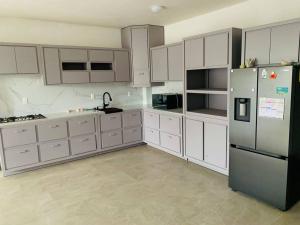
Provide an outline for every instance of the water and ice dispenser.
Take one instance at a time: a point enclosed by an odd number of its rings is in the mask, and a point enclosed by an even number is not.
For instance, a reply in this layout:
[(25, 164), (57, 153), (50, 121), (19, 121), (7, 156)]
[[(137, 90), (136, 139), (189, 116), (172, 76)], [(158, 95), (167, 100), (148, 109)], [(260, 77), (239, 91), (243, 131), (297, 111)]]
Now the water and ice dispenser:
[(235, 98), (235, 106), (234, 115), (234, 119), (238, 121), (250, 122), (250, 118), (251, 100), (250, 98)]

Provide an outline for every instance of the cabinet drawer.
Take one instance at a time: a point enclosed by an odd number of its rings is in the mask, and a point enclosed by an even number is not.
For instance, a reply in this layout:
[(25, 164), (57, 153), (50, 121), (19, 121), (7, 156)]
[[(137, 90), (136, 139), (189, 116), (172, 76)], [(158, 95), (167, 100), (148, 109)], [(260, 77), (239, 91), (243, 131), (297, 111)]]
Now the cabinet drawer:
[(120, 145), (122, 144), (122, 131), (120, 130), (116, 130), (118, 131), (113, 131), (105, 133), (102, 133), (102, 148), (105, 148)]
[(106, 115), (102, 115), (101, 118), (101, 131), (105, 131), (119, 129), (122, 127), (121, 118), (121, 113), (112, 113), (114, 114)]
[(45, 141), (58, 139), (62, 139), (67, 137), (67, 128), (66, 121), (50, 121), (52, 122), (42, 123), (37, 126), (38, 128), (38, 135), (39, 141)]
[(181, 151), (181, 144), (180, 137), (178, 136), (173, 135), (162, 132), (160, 132), (160, 134), (161, 146), (168, 149), (178, 153), (182, 152)]
[(39, 161), (37, 146), (35, 145), (30, 145), (26, 146), (22, 146), (7, 150), (4, 152), (5, 156), (6, 168), (9, 169), (17, 167), (30, 165), (33, 164), (38, 163)]
[(149, 128), (145, 128), (145, 139), (146, 141), (154, 144), (159, 145), (159, 131), (154, 129)]
[(88, 136), (82, 136), (74, 138), (72, 138), (70, 142), (71, 146), (71, 151), (72, 155), (80, 154), (83, 153), (97, 150), (96, 139), (95, 135), (90, 135)]
[(67, 139), (62, 141), (58, 141), (50, 143), (41, 144), (40, 147), (40, 153), (41, 161), (46, 161), (61, 158), (65, 157), (69, 155), (69, 147)]
[(160, 115), (160, 129), (163, 131), (173, 134), (180, 135), (181, 133), (181, 126), (180, 122), (181, 122), (180, 118), (171, 116), (164, 115)]
[(159, 129), (159, 114), (151, 112), (144, 112), (144, 124), (147, 128), (148, 127), (156, 129)]
[(85, 83), (89, 83), (90, 78), (89, 77), (89, 72), (85, 71), (72, 71), (68, 72), (64, 71), (63, 73), (62, 71), (62, 82), (66, 84), (70, 84)]
[(139, 111), (130, 111), (132, 112), (127, 112), (122, 114), (123, 120), (123, 126), (124, 128), (129, 127), (137, 126), (141, 124), (141, 112)]
[(36, 142), (36, 135), (35, 126), (33, 125), (29, 126), (23, 126), (11, 128), (8, 128), (2, 129), (3, 145), (5, 148), (15, 146), (34, 143)]
[(125, 129), (123, 132), (123, 139), (124, 143), (128, 143), (140, 141), (142, 140), (142, 134), (141, 129), (143, 128), (139, 127), (134, 127), (136, 128)]
[(94, 133), (95, 131), (95, 124), (94, 117), (90, 116), (86, 116), (82, 117), (77, 117), (69, 120), (68, 122), (69, 126), (69, 130), (70, 136), (76, 136), (86, 134)]

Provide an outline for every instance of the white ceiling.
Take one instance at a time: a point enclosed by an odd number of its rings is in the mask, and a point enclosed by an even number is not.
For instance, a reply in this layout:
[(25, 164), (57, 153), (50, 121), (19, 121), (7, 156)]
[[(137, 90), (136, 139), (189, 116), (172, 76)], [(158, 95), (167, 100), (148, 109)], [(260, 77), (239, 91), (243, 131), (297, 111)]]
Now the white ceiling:
[[(0, 16), (35, 19), (64, 22), (81, 24), (96, 25), (111, 27), (121, 27), (136, 24), (150, 24), (165, 25), (206, 13), (235, 4), (246, 0), (0, 0)], [(166, 7), (166, 9), (159, 13), (155, 14), (150, 11), (149, 7), (154, 4), (162, 5)]]

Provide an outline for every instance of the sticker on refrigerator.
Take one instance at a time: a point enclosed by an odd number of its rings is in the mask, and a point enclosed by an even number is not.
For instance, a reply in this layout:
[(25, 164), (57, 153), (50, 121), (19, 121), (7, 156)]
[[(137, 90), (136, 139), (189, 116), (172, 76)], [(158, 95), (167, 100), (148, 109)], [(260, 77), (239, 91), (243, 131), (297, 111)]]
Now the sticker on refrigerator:
[(263, 79), (267, 79), (267, 76), (268, 74), (266, 69), (263, 69), (261, 75), (262, 80)]
[(276, 87), (276, 93), (282, 95), (288, 94), (288, 87)]
[(259, 99), (259, 109), (258, 116), (260, 117), (264, 117), (280, 119), (284, 120), (284, 99), (282, 98), (268, 98), (262, 97), (260, 98)]

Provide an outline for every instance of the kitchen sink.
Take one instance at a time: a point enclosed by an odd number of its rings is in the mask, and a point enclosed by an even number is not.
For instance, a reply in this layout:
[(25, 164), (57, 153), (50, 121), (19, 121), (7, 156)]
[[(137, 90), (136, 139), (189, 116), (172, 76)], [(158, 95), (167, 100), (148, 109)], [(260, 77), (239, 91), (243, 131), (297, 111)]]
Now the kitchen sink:
[(122, 112), (123, 110), (123, 109), (111, 107), (105, 108), (101, 108), (98, 107), (94, 109), (96, 110), (105, 112), (105, 114), (109, 114), (113, 113)]

